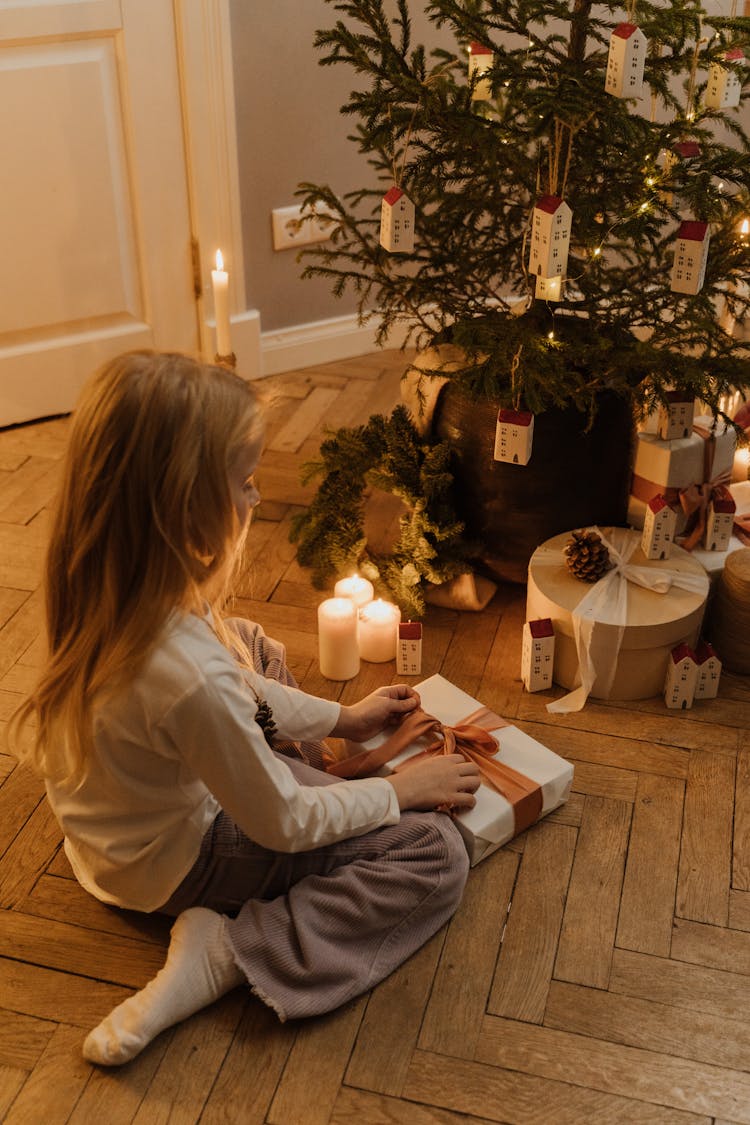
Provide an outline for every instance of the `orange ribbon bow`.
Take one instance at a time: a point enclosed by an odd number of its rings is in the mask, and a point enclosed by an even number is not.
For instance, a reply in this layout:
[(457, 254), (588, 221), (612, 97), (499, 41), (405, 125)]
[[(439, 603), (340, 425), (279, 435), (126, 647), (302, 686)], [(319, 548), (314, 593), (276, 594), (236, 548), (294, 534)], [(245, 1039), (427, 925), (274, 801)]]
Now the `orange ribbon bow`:
[(410, 757), (395, 769), (400, 770), (408, 768), (426, 757), (459, 753), (478, 766), (484, 783), (506, 798), (513, 807), (516, 834), (522, 832), (539, 818), (542, 810), (542, 794), (540, 785), (511, 767), (497, 760), (498, 742), (489, 732), (510, 724), (484, 706), (453, 726), (447, 726), (421, 709), (414, 710), (404, 718), (395, 732), (376, 748), (362, 751), (342, 760), (334, 760), (331, 756), (326, 762), (326, 772), (345, 779), (361, 778), (373, 775), (395, 756), (419, 738), (433, 734), (439, 736), (423, 750)]

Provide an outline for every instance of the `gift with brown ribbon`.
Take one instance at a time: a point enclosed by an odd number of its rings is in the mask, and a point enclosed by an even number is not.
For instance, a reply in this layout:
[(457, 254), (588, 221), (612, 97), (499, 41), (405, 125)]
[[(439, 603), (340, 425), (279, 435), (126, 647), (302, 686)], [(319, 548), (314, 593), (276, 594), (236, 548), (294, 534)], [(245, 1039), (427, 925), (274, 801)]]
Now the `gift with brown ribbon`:
[(497, 759), (499, 747), (497, 739), (489, 732), (512, 726), (486, 707), (480, 707), (453, 725), (447, 725), (420, 708), (407, 715), (392, 734), (376, 747), (357, 751), (345, 758), (326, 761), (327, 772), (343, 779), (352, 779), (373, 776), (406, 749), (421, 740), (431, 739), (428, 744), (392, 768), (393, 772), (409, 768), (419, 761), (432, 756), (459, 753), (479, 767), (483, 783), (505, 798), (513, 807), (514, 835), (523, 831), (541, 816), (543, 802), (541, 784)]
[[(726, 429), (718, 435), (709, 418), (701, 417), (694, 422), (692, 439), (701, 438), (703, 442), (703, 467), (700, 478), (678, 486), (661, 484), (634, 471), (631, 487), (631, 496), (647, 505), (654, 496), (663, 496), (671, 507), (680, 507), (688, 518), (683, 538), (679, 538), (680, 546), (692, 551), (705, 536), (708, 507), (714, 497), (730, 481), (734, 446), (734, 432)], [(681, 449), (689, 449), (685, 443), (691, 439), (680, 439), (676, 444)], [(721, 455), (717, 456), (721, 439)], [(694, 466), (693, 470), (698, 476), (698, 467)], [(662, 446), (670, 443), (658, 442)], [(690, 453), (690, 464), (694, 456)], [(684, 467), (689, 471), (689, 464)]]
[(702, 484), (694, 484), (680, 491), (680, 505), (688, 518), (684, 536), (679, 542), (683, 549), (691, 551), (703, 541), (706, 530), (709, 506), (712, 500), (722, 498), (728, 494), (727, 486), (731, 478), (731, 471), (729, 467), (714, 474), (714, 466), (716, 447), (716, 440), (714, 432), (706, 427), (695, 425), (693, 431), (704, 439), (704, 479)]

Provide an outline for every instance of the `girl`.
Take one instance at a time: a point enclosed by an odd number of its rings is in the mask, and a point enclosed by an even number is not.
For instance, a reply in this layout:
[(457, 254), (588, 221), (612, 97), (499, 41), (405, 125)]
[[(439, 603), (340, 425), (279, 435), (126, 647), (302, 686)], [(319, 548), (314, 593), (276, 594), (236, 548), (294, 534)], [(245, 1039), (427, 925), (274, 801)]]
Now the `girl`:
[(362, 742), (418, 706), (418, 695), (405, 685), (382, 688), (350, 707), (312, 697), (293, 687), (281, 649), (250, 623), (223, 619), (220, 610), (259, 498), (253, 476), (261, 450), (262, 426), (257, 396), (235, 373), (179, 355), (142, 352), (117, 357), (91, 379), (75, 412), (46, 566), (46, 606), (50, 658), (36, 690), (14, 719), (16, 745), (22, 725), (37, 720), (31, 761), (42, 773), (75, 875), (85, 889), (107, 904), (176, 916), (165, 966), (147, 987), (114, 1010), (84, 1041), (85, 1058), (111, 1066), (131, 1059), (157, 1034), (243, 982), (282, 1019), (325, 1013), (371, 987), (397, 967), (451, 916), (460, 899), (467, 872), (466, 852), (450, 817), (443, 813), (406, 811), (473, 807), (478, 770), (458, 755), (426, 761), (388, 779), (337, 781), (320, 771), (320, 746), (306, 741), (291, 750), (277, 739), (314, 740), (330, 735)]

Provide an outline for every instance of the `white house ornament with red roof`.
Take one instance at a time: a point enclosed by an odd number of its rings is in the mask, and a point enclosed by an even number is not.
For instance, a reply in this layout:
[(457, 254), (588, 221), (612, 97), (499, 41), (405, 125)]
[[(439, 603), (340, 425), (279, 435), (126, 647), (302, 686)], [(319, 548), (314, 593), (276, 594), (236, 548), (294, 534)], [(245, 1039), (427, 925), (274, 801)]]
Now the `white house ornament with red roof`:
[(647, 50), (647, 41), (643, 32), (634, 24), (624, 21), (616, 27), (611, 34), (605, 83), (605, 91), (619, 98), (640, 97), (643, 91), (644, 70)]
[(717, 695), (722, 666), (721, 662), (711, 644), (705, 641), (701, 641), (696, 650), (695, 655), (698, 672), (694, 699), (701, 699), (715, 698)]
[(553, 195), (544, 195), (536, 202), (532, 216), (531, 245), (529, 261), (529, 272), (534, 275), (548, 279), (555, 277), (563, 277), (566, 273), (572, 222), (572, 211), (560, 196)]
[(698, 669), (695, 654), (688, 644), (682, 643), (672, 650), (668, 659), (664, 696), (667, 707), (674, 709), (686, 709), (691, 707), (694, 699), (698, 675)]
[(492, 90), (491, 83), (488, 79), (479, 77), (492, 68), (494, 61), (494, 53), (489, 47), (477, 42), (472, 42), (469, 48), (468, 75), (470, 80), (475, 79), (472, 85), (471, 100), (492, 100)]
[(552, 686), (553, 676), (555, 639), (553, 626), (550, 619), (540, 619), (524, 623), (523, 630), (521, 672), (522, 680), (527, 691), (532, 692), (546, 689)]
[(526, 465), (531, 457), (533, 440), (534, 416), (532, 412), (510, 409), (499, 409), (497, 419), (494, 452), (494, 460), (515, 464)]
[(736, 510), (736, 504), (729, 490), (723, 486), (715, 488), (709, 504), (706, 524), (705, 541), (705, 549), (719, 552), (728, 550), (729, 544), (732, 534)]
[(708, 223), (694, 220), (687, 220), (682, 222), (677, 232), (674, 259), (671, 278), (671, 291), (687, 294), (697, 294), (703, 286), (710, 238)]
[(422, 625), (417, 622), (403, 622), (398, 625), (396, 663), (396, 671), (398, 675), (419, 675), (421, 671), (422, 647)]
[(732, 48), (724, 54), (724, 61), (733, 65), (725, 66), (717, 62), (711, 64), (705, 95), (705, 103), (709, 108), (724, 109), (737, 107), (740, 103), (742, 80), (737, 68), (744, 63), (745, 57), (743, 50), (739, 48)]
[(701, 146), (696, 140), (688, 140), (686, 141), (679, 141), (674, 144), (665, 152), (663, 165), (665, 173), (669, 173), (676, 164), (687, 164), (696, 159), (701, 155)]
[(393, 186), (383, 198), (381, 206), (380, 245), (390, 253), (408, 253), (414, 249), (415, 206), (400, 188)]
[(648, 559), (664, 559), (669, 557), (671, 545), (674, 540), (677, 518), (676, 512), (670, 507), (663, 495), (658, 495), (650, 500), (646, 506), (644, 525), (641, 542), (641, 546), (644, 554)]
[(688, 437), (692, 434), (694, 415), (694, 397), (678, 390), (674, 390), (666, 392), (667, 404), (660, 404), (657, 420), (657, 433), (659, 438), (665, 441), (670, 441)]

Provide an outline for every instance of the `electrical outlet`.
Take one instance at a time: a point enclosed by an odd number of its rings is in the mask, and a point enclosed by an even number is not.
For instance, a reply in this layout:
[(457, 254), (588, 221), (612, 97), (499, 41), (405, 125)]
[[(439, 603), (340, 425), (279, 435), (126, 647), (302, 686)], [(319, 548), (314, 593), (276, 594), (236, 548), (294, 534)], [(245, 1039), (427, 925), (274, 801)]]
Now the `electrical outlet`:
[(292, 225), (302, 218), (302, 206), (296, 205), (288, 207), (275, 209), (271, 212), (273, 236), (273, 245), (275, 250), (283, 250), (293, 248), (297, 248), (317, 242), (326, 241), (330, 236), (332, 226), (330, 222), (322, 224), (316, 215), (308, 215), (297, 229)]

